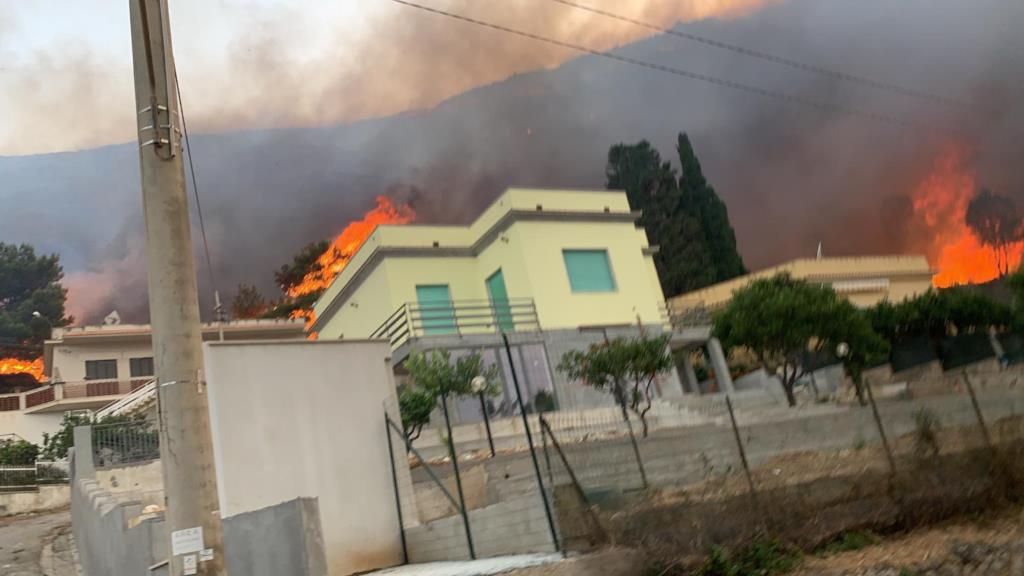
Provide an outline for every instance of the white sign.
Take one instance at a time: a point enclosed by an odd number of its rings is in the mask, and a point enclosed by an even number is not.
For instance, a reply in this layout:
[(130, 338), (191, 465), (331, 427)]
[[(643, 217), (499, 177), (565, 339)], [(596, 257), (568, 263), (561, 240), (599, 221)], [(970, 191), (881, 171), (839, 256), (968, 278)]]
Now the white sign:
[(196, 575), (198, 572), (198, 567), (197, 558), (193, 553), (192, 555), (188, 555), (183, 558), (183, 562), (184, 574), (186, 576)]
[(212, 548), (208, 548), (200, 552), (199, 558), (200, 562), (205, 562), (213, 560), (214, 556), (214, 552)]
[(193, 528), (175, 531), (172, 534), (172, 555), (176, 556), (181, 555), (198, 553), (204, 550), (203, 531), (202, 526)]

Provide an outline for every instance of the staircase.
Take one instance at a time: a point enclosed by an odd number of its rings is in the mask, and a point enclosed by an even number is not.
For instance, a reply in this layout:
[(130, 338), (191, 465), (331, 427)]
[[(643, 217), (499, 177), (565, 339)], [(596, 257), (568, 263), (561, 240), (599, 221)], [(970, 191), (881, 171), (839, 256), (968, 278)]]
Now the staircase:
[(144, 410), (149, 407), (155, 399), (156, 391), (156, 381), (151, 381), (137, 390), (95, 412), (94, 417), (98, 421), (111, 416), (125, 415)]

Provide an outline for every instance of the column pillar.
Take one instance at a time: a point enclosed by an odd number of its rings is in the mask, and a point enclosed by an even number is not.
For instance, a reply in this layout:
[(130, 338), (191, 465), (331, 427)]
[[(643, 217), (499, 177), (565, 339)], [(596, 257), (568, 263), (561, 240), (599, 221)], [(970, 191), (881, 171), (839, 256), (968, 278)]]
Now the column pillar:
[(708, 341), (706, 346), (718, 385), (719, 391), (731, 394), (735, 392), (734, 386), (720, 341), (716, 338), (712, 337)]
[(700, 395), (700, 385), (695, 372), (691, 358), (687, 353), (682, 356), (682, 372), (681, 376), (685, 393)]

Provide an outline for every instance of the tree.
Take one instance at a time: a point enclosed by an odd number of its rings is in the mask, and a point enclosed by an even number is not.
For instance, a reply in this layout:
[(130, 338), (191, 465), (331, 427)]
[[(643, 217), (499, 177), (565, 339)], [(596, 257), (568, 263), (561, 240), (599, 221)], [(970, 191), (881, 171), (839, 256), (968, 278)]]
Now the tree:
[[(444, 405), (448, 399), (468, 396), (477, 394), (473, 387), (473, 380), (481, 376), (485, 380), (484, 394), (493, 396), (498, 393), (497, 379), (498, 369), (496, 365), (485, 367), (481, 354), (474, 353), (459, 357), (452, 363), (450, 351), (444, 350), (434, 350), (427, 354), (414, 351), (409, 357), (405, 365), (412, 379), (411, 385), (403, 386), (399, 396), (400, 407), (404, 432), (409, 441), (415, 440), (424, 426), (429, 423), (431, 412), (440, 405)], [(447, 414), (445, 409), (446, 421), (450, 427)]]
[(677, 147), (681, 168), (679, 186), (684, 204), (692, 207), (702, 228), (706, 245), (715, 269), (715, 282), (720, 282), (744, 275), (747, 271), (737, 250), (735, 233), (729, 220), (727, 207), (711, 186), (707, 183), (689, 138), (684, 132), (678, 135)]
[(254, 319), (263, 317), (268, 309), (268, 305), (265, 299), (254, 285), (250, 285), (240, 284), (231, 304), (232, 317), (236, 319)]
[(275, 281), (283, 293), (281, 299), (269, 304), (263, 316), (270, 318), (308, 317), (308, 312), (323, 293), (321, 289), (298, 295), (293, 295), (308, 275), (322, 270), (319, 258), (332, 246), (328, 240), (308, 244), (293, 256), (291, 263), (283, 265), (274, 274)]
[(319, 259), (331, 246), (330, 241), (325, 240), (318, 242), (314, 242), (307, 245), (294, 255), (291, 263), (283, 265), (274, 274), (275, 281), (281, 289), (286, 294), (301, 283), (310, 272), (319, 269)]
[(398, 391), (400, 412), (403, 430), (406, 440), (410, 443), (418, 439), (424, 427), (429, 424), (433, 412), (437, 405), (437, 398), (434, 393), (421, 387), (413, 386), (401, 386)]
[(1022, 232), (1022, 219), (1012, 199), (993, 193), (987, 189), (983, 189), (970, 200), (965, 216), (966, 223), (977, 236), (983, 244), (992, 250), (999, 275), (1003, 276), (1009, 273), (1010, 247), (1021, 240)]
[(53, 461), (66, 459), (70, 450), (74, 445), (74, 427), (91, 424), (91, 419), (83, 414), (64, 413), (61, 423), (60, 428), (55, 434), (43, 433), (43, 446), (41, 454), (44, 460)]
[(41, 356), (44, 340), (49, 337), (51, 328), (65, 326), (74, 320), (65, 316), (66, 290), (59, 283), (63, 276), (63, 270), (56, 254), (37, 256), (32, 246), (26, 244), (18, 245), (0, 243), (0, 357), (14, 357), (24, 359), (33, 359)]
[(887, 301), (881, 302), (867, 311), (867, 316), (875, 332), (892, 343), (909, 336), (926, 335), (932, 349), (941, 358), (941, 341), (948, 336), (987, 330), (1011, 325), (1014, 320), (1014, 312), (1010, 307), (966, 286), (939, 290), (932, 289), (914, 298), (894, 304)]
[(728, 220), (727, 210), (712, 188), (708, 186), (689, 140), (685, 134), (679, 134), (678, 150), (683, 174), (677, 179), (676, 172), (669, 162), (662, 161), (659, 153), (646, 140), (632, 145), (620, 144), (610, 147), (606, 169), (606, 184), (609, 189), (624, 189), (632, 207), (642, 211), (640, 222), (644, 227), (652, 244), (659, 246), (660, 250), (654, 257), (664, 293), (673, 295), (693, 290), (741, 275), (745, 270), (735, 246), (735, 235)]
[(820, 354), (833, 352), (839, 343), (846, 343), (851, 351), (847, 366), (859, 371), (869, 359), (885, 349), (885, 342), (872, 330), (867, 318), (848, 301), (839, 297), (830, 287), (794, 279), (786, 273), (769, 278), (757, 280), (736, 291), (731, 301), (713, 316), (713, 335), (719, 338), (725, 348), (742, 347), (748, 349), (769, 373), (778, 373), (790, 407), (796, 404), (794, 389), (797, 380), (807, 373), (804, 360), (807, 353)]
[(624, 419), (628, 419), (627, 409), (632, 411), (640, 418), (643, 428), (643, 436), (647, 437), (649, 428), (646, 416), (652, 407), (654, 396), (653, 383), (658, 376), (674, 368), (674, 360), (668, 349), (668, 335), (650, 339), (644, 336), (632, 338), (618, 338), (591, 345), (586, 351), (574, 350), (565, 353), (557, 369), (569, 378), (606, 392), (610, 392), (621, 409)]

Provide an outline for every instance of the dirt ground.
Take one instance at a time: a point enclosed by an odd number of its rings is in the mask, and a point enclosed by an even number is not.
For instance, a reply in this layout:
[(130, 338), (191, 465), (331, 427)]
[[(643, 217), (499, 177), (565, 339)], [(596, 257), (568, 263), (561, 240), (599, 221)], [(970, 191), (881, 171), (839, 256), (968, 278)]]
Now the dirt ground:
[[(1014, 508), (995, 515), (955, 520), (902, 535), (893, 535), (883, 538), (879, 543), (859, 550), (844, 552), (825, 557), (808, 555), (794, 576), (874, 574), (904, 570), (911, 574), (926, 574), (930, 572), (992, 574), (1024, 574), (1024, 565), (1018, 549), (1024, 546), (1024, 508)], [(1005, 553), (1013, 551), (1011, 564), (1000, 569), (980, 570), (978, 565), (990, 560), (992, 556)], [(963, 566), (958, 571), (954, 566)]]

